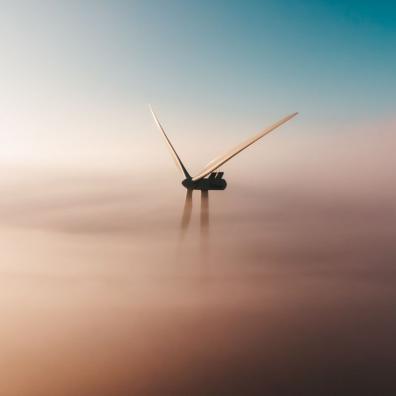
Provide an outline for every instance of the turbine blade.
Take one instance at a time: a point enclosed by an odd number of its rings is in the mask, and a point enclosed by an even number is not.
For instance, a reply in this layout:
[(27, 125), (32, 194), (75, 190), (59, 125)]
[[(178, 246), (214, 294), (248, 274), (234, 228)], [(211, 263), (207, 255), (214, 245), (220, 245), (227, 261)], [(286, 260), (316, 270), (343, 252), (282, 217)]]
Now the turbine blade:
[(182, 219), (181, 223), (181, 227), (182, 231), (186, 230), (190, 222), (192, 210), (192, 194), (193, 190), (189, 189), (188, 189), (186, 193), (185, 202)]
[(209, 162), (205, 168), (192, 178), (193, 182), (203, 178), (221, 166), (242, 151), (269, 133), (282, 125), (297, 115), (299, 113), (294, 113), (281, 119), (281, 120), (274, 124), (235, 147), (231, 150), (225, 154)]
[(151, 106), (149, 104), (149, 108), (157, 126), (162, 133), (169, 148), (173, 158), (177, 166), (182, 173), (187, 178), (191, 178), (187, 170), (181, 160), (170, 140), (166, 134), (164, 129), (155, 114)]

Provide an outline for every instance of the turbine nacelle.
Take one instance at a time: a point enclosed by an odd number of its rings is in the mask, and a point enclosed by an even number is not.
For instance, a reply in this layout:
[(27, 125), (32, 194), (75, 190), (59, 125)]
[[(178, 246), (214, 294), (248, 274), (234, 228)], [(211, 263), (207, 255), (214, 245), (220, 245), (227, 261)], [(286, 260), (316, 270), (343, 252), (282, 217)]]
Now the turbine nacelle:
[(202, 178), (198, 180), (194, 181), (191, 177), (187, 178), (182, 181), (182, 185), (189, 190), (200, 190), (204, 191), (213, 190), (223, 190), (227, 187), (227, 182), (223, 178), (223, 172), (213, 172), (206, 178)]

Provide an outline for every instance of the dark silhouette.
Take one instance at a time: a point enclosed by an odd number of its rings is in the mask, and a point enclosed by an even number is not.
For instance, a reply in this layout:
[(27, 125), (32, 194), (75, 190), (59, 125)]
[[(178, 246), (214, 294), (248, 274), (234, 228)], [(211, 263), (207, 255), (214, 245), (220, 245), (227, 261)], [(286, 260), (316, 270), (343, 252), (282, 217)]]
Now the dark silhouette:
[(181, 224), (182, 231), (186, 230), (190, 222), (192, 209), (192, 190), (187, 190), (185, 201), (185, 203), (183, 213)]
[(201, 193), (201, 211), (200, 218), (201, 232), (201, 236), (206, 237), (208, 236), (209, 228), (209, 202), (208, 191), (206, 190), (202, 190)]

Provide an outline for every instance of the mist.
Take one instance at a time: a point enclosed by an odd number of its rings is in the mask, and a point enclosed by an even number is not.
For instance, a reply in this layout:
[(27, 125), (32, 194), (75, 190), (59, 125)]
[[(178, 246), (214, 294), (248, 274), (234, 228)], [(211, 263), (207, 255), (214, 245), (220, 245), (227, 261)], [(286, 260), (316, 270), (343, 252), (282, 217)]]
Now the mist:
[(202, 202), (198, 191), (185, 203), (185, 193), (167, 155), (157, 157), (157, 170), (114, 160), (106, 171), (106, 158), (99, 168), (86, 161), (61, 166), (56, 161), (3, 168), (0, 203), (2, 241), (0, 275), (2, 325), (0, 331), (0, 393), (8, 396), (53, 395), (197, 395), (264, 394), (276, 396), (294, 394), (317, 395), (373, 393), (389, 394), (394, 385), (392, 370), (396, 363), (393, 345), (396, 322), (393, 304), (396, 284), (394, 235), (396, 190), (393, 181), (394, 159), (389, 155), (394, 139), (389, 126), (373, 139), (373, 129), (328, 137), (278, 138), (241, 156), (226, 168), (227, 191), (210, 193)]

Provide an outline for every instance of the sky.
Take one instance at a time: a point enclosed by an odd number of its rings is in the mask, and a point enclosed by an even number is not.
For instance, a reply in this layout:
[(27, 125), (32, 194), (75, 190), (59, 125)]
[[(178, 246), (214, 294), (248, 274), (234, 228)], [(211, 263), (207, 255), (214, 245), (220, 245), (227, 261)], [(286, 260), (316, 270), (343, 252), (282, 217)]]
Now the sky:
[[(390, 1), (231, 1), (45, 1), (0, 1), (0, 321), (0, 395), (12, 396), (204, 395), (360, 395), (364, 393), (394, 395), (394, 350), (396, 284), (394, 230), (396, 218), (395, 137), (396, 63), (396, 6)], [(203, 226), (199, 190), (193, 193), (192, 221), (186, 230), (180, 224), (185, 196), (181, 178), (150, 115), (147, 104), (151, 103), (189, 171), (198, 172), (209, 160), (286, 115), (298, 111), (298, 116), (224, 165), (227, 190), (209, 193), (209, 213)]]
[[(213, 155), (286, 114), (299, 110), (301, 118), (295, 123), (299, 134), (323, 135), (335, 133), (347, 125), (358, 129), (362, 123), (376, 123), (394, 119), (395, 83), (396, 8), (391, 1), (282, 1), (199, 1), (163, 1), (29, 1), (3, 2), (1, 17), (1, 108), (2, 161), (27, 162), (29, 157), (41, 162), (49, 155), (72, 162), (82, 155), (109, 159), (113, 153), (127, 157), (126, 147), (131, 147), (130, 155), (137, 155), (137, 147), (154, 148), (153, 125), (146, 107), (150, 102), (182, 150), (201, 166)], [(203, 157), (196, 159), (191, 145), (202, 144)], [(140, 158), (146, 166), (145, 155)]]

